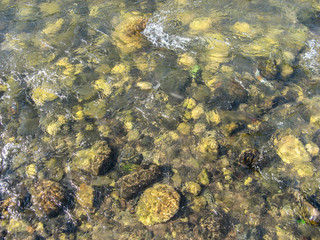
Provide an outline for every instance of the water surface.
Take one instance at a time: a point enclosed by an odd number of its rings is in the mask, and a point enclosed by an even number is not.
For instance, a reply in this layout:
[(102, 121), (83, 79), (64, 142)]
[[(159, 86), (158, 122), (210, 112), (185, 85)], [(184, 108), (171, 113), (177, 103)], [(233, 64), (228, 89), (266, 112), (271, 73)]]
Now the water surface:
[[(319, 167), (320, 127), (319, 84), (320, 3), (310, 0), (264, 1), (260, 0), (214, 1), (203, 0), (131, 1), (96, 0), (92, 1), (28, 1), (0, 0), (0, 92), (1, 164), (0, 169), (1, 239), (271, 239), (317, 239), (319, 234)], [(136, 212), (142, 189), (129, 198), (123, 198), (118, 188), (121, 178), (148, 164), (160, 165), (160, 175), (156, 182), (173, 186), (181, 197), (179, 210), (169, 221), (149, 226), (140, 222)], [(202, 189), (196, 195), (187, 189), (191, 181)], [(109, 160), (92, 164), (90, 158)], [(205, 173), (208, 177), (208, 183), (200, 177)]]

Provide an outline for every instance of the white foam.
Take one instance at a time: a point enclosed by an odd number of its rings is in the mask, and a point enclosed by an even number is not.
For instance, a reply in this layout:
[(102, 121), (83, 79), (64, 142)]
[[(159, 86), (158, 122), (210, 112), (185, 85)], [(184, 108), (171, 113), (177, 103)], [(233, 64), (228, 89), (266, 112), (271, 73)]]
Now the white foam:
[(41, 69), (33, 71), (34, 72), (25, 72), (22, 74), (19, 73), (14, 71), (11, 71), (12, 76), (14, 76), (14, 80), (21, 83), (26, 83), (30, 88), (34, 89), (40, 87), (46, 86), (45, 90), (49, 92), (53, 93), (59, 97), (60, 99), (68, 97), (64, 94), (67, 94), (61, 90), (69, 88), (64, 84), (66, 77), (60, 74), (60, 76), (57, 71), (46, 68), (41, 68)]
[(166, 48), (172, 50), (187, 50), (188, 44), (189, 46), (192, 40), (193, 39), (186, 37), (184, 37), (176, 35), (171, 35), (165, 32), (164, 28), (167, 17), (172, 12), (164, 11), (160, 11), (160, 12), (155, 14), (151, 19), (149, 19), (148, 23), (145, 29), (142, 33), (151, 43), (157, 47), (161, 47)]
[(2, 169), (6, 169), (8, 167), (10, 156), (11, 153), (16, 152), (17, 152), (20, 147), (20, 145), (12, 143), (8, 143), (6, 144), (5, 144), (1, 151), (0, 159), (1, 167)]
[(13, 143), (7, 143), (2, 149), (1, 154), (2, 160), (6, 160), (8, 157), (11, 151), (19, 147), (17, 146)]
[[(193, 35), (189, 34), (185, 29), (179, 29), (171, 25), (170, 21), (178, 19), (179, 14), (186, 12), (186, 11), (193, 12), (198, 16), (201, 17), (204, 11), (208, 11), (208, 9), (203, 9), (202, 0), (193, 0), (188, 2), (187, 6), (180, 6), (174, 1), (168, 1), (167, 4), (162, 7), (162, 9), (155, 13), (153, 15), (148, 21), (147, 25), (145, 29), (142, 33), (154, 46), (164, 48), (171, 50), (186, 51), (191, 52), (195, 49), (201, 49), (206, 46), (213, 41), (222, 41), (217, 39), (213, 39), (209, 37), (204, 37), (201, 35)], [(231, 44), (227, 41), (223, 41), (229, 45)]]
[(29, 74), (28, 73), (23, 77), (23, 81), (24, 81), (30, 86), (34, 87), (38, 87), (42, 85), (43, 83), (60, 84), (59, 81), (59, 77), (62, 78), (63, 78), (63, 76), (59, 76), (55, 71), (50, 71), (46, 69), (41, 69)]
[(320, 72), (319, 51), (320, 53), (320, 40), (318, 39), (312, 39), (307, 41), (307, 44), (310, 49), (310, 50), (302, 55), (303, 65), (314, 74), (319, 74)]

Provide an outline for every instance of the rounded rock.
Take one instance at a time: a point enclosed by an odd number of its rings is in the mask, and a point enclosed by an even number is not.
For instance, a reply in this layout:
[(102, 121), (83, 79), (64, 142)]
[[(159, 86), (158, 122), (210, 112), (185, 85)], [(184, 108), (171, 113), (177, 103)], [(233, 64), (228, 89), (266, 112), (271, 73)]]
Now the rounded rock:
[(258, 69), (259, 69), (261, 75), (265, 78), (269, 80), (274, 79), (276, 79), (278, 74), (278, 70), (275, 61), (271, 60), (261, 60), (258, 65)]
[(185, 190), (195, 196), (198, 196), (199, 195), (201, 191), (201, 187), (198, 183), (190, 181), (188, 182), (186, 182), (185, 185)]
[(180, 200), (180, 196), (178, 192), (171, 186), (163, 184), (157, 184), (152, 187), (147, 189), (143, 194), (138, 202), (137, 209), (136, 213), (138, 217), (140, 222), (141, 222), (145, 225), (153, 225), (159, 223), (163, 223), (169, 220), (176, 214), (179, 209)]

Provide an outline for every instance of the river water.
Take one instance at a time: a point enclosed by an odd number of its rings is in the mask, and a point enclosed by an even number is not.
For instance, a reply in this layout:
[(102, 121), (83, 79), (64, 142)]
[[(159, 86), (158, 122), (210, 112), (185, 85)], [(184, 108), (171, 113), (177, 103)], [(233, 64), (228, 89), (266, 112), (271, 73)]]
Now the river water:
[(267, 239), (320, 239), (320, 161), (319, 157), (320, 137), (320, 2), (315, 0), (223, 0), (159, 0), (107, 0), (78, 1), (70, 0), (0, 0), (0, 204), (0, 239)]

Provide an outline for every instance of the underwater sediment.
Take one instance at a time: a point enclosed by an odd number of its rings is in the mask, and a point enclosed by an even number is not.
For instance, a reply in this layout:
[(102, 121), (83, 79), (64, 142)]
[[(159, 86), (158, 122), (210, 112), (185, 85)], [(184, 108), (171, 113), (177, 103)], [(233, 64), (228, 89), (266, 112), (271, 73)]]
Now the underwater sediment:
[(317, 239), (320, 232), (320, 162), (319, 158), (320, 136), (319, 76), (320, 68), (320, 4), (314, 0), (274, 1), (208, 1), (175, 0), (159, 1), (86, 1), (0, 0), (0, 208), (0, 239), (273, 239)]

